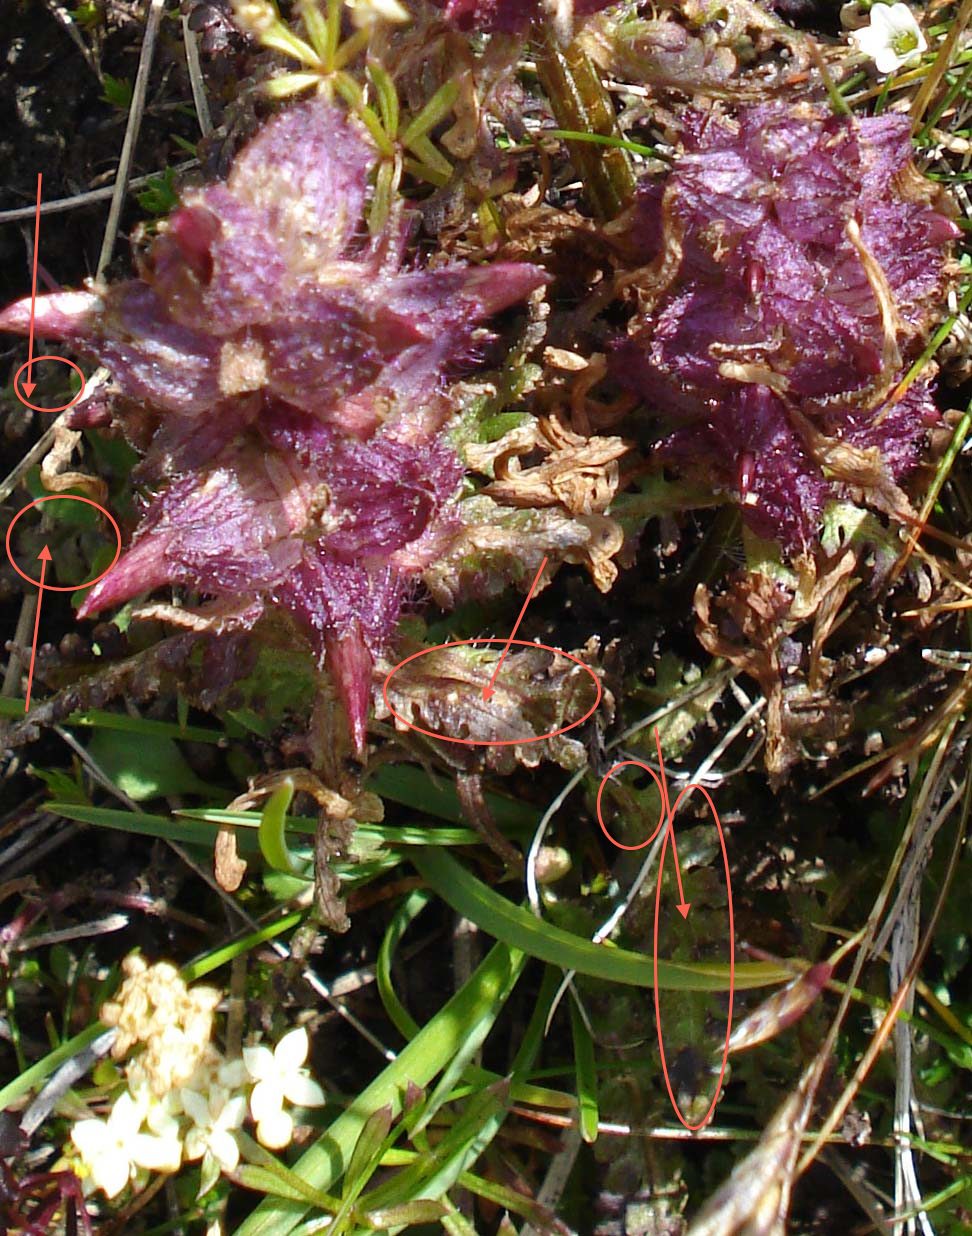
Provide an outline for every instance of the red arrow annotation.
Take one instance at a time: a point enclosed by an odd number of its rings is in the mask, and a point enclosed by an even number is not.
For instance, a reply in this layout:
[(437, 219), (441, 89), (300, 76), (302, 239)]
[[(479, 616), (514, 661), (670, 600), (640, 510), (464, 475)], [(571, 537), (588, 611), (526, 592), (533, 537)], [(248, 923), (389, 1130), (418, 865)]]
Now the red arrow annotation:
[(42, 192), (42, 174), (38, 173), (37, 182), (32, 279), (31, 307), (29, 329), (29, 347), (27, 371), (26, 379), (22, 381), (21, 386), (29, 400), (36, 386), (32, 379), (32, 368), (34, 356), (34, 340), (38, 261), (40, 216)]
[(482, 697), (485, 701), (489, 701), (495, 692), (495, 682), (500, 669), (514, 639), (524, 616), (526, 610), (532, 598), (549, 558), (545, 555), (535, 576), (510, 636), (507, 640), (505, 645), (488, 684), (483, 688)]
[[(712, 1098), (704, 1115), (696, 1123), (690, 1123), (680, 1110), (667, 1063), (662, 1025), (661, 984), (653, 980), (657, 1032), (662, 1069), (668, 1096), (679, 1121), (689, 1132), (696, 1132), (709, 1123), (722, 1092), (730, 1047), (735, 983), (735, 931), (731, 873), (724, 832), (715, 804), (705, 787), (698, 783), (690, 783), (680, 790), (673, 805), (670, 801), (658, 727), (654, 730), (658, 760), (658, 771), (646, 763), (632, 759), (620, 762), (607, 771), (601, 780), (596, 799), (596, 812), (599, 825), (607, 838), (621, 850), (640, 851), (662, 833), (656, 885), (652, 951), (653, 975), (657, 975), (659, 960), (659, 934), (665, 863), (668, 845), (672, 846), (679, 896), (678, 910), (685, 920), (691, 907), (685, 899), (677, 852), (674, 819), (683, 800), (695, 791), (702, 795), (712, 816), (718, 835), (726, 881), (727, 897), (729, 958), (729, 993), (726, 1032), (722, 1050), (719, 1075)], [(650, 835), (635, 846), (617, 841), (605, 823), (602, 807), (602, 797), (607, 783), (626, 767), (637, 767), (653, 779), (658, 789), (661, 803), (658, 822)]]
[(673, 814), (670, 804), (667, 781), (664, 766), (659, 734), (655, 726), (655, 736), (660, 774), (660, 781), (662, 800), (662, 814), (668, 825), (678, 887), (679, 901), (676, 907), (684, 919), (687, 919), (691, 904), (685, 901), (677, 849)]
[(46, 568), (52, 557), (49, 548), (46, 543), (38, 555), (41, 565), (38, 593), (28, 678), (26, 691), (25, 712), (29, 711), (32, 683), (35, 664), (39, 626), (44, 587)]

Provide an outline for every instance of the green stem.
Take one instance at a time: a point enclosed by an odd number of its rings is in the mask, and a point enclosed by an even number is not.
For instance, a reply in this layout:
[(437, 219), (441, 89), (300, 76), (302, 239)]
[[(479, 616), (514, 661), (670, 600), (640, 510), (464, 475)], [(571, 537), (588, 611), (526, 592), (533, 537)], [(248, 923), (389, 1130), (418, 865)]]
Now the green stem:
[[(541, 35), (537, 51), (536, 62), (539, 79), (551, 105), (558, 126), (562, 129), (622, 140), (611, 99), (591, 61), (575, 41), (562, 49), (548, 30)], [(632, 197), (635, 183), (628, 155), (622, 147), (608, 148), (575, 140), (567, 142), (571, 158), (583, 182), (590, 204), (601, 219), (606, 221), (617, 216)]]

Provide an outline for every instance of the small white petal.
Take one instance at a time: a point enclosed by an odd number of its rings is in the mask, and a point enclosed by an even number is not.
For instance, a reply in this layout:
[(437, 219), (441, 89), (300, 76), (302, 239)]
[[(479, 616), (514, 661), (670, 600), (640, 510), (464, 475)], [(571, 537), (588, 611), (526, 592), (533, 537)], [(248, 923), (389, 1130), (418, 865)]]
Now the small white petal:
[(195, 1127), (186, 1132), (184, 1143), (184, 1154), (187, 1161), (195, 1161), (203, 1157), (207, 1150), (208, 1140), (206, 1130)]
[(229, 1172), (234, 1171), (239, 1161), (239, 1145), (231, 1133), (218, 1129), (213, 1131), (209, 1139), (209, 1149), (224, 1171)]
[(284, 1094), (288, 1101), (296, 1106), (311, 1107), (322, 1106), (325, 1102), (325, 1096), (323, 1090), (315, 1080), (304, 1072), (289, 1075), (284, 1080)]
[(163, 1101), (155, 1102), (150, 1106), (146, 1116), (146, 1125), (152, 1132), (161, 1137), (178, 1137), (179, 1123), (174, 1113), (175, 1105), (171, 1101), (174, 1092), (170, 1092)]
[(223, 1106), (213, 1128), (220, 1130), (228, 1130), (240, 1127), (245, 1119), (247, 1104), (247, 1099), (245, 1095), (239, 1094), (228, 1100)]
[(298, 1027), (283, 1036), (274, 1049), (274, 1063), (280, 1071), (289, 1073), (298, 1070), (306, 1060), (309, 1048), (309, 1042), (307, 1032), (304, 1027)]
[(196, 1091), (183, 1089), (181, 1093), (182, 1102), (185, 1112), (197, 1127), (205, 1127), (209, 1125), (211, 1116), (209, 1103), (206, 1097)]
[(86, 1163), (91, 1164), (98, 1156), (102, 1154), (109, 1143), (108, 1129), (104, 1121), (94, 1118), (80, 1120), (71, 1130), (71, 1138)]
[(283, 1094), (276, 1077), (272, 1080), (259, 1081), (254, 1087), (250, 1096), (250, 1110), (254, 1120), (259, 1121), (269, 1118), (282, 1110), (283, 1102)]
[(280, 1109), (268, 1113), (258, 1122), (256, 1131), (257, 1139), (264, 1147), (271, 1149), (282, 1149), (289, 1144), (293, 1136), (293, 1122), (291, 1117)]
[(244, 1047), (242, 1051), (244, 1065), (249, 1076), (257, 1082), (274, 1072), (274, 1055), (266, 1045), (261, 1044), (253, 1047)]
[(225, 1061), (219, 1066), (218, 1073), (219, 1084), (231, 1092), (239, 1089), (247, 1079), (247, 1071), (244, 1062), (240, 1057), (229, 1061)]
[(136, 1133), (141, 1126), (146, 1110), (145, 1103), (138, 1102), (126, 1089), (115, 1102), (108, 1119), (109, 1130), (113, 1138), (123, 1141)]
[(130, 1176), (130, 1163), (123, 1155), (115, 1154), (108, 1154), (100, 1157), (96, 1163), (91, 1165), (92, 1176), (98, 1186), (106, 1195), (110, 1199), (118, 1195), (128, 1184)]
[(149, 1170), (163, 1172), (174, 1172), (179, 1168), (182, 1158), (182, 1145), (178, 1138), (167, 1138), (141, 1133), (132, 1138), (130, 1150), (131, 1160), (139, 1166)]

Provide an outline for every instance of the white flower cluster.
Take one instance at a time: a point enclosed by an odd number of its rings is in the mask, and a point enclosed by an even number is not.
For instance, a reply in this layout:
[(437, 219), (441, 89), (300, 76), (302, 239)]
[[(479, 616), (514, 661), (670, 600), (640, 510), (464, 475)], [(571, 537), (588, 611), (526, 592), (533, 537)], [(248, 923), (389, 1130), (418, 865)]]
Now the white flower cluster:
[(238, 1134), (249, 1114), (255, 1124), (257, 1141), (269, 1149), (282, 1149), (293, 1139), (294, 1123), (285, 1103), (308, 1107), (323, 1105), (325, 1094), (304, 1068), (309, 1046), (306, 1030), (300, 1027), (285, 1034), (272, 1051), (265, 1044), (243, 1048), (242, 1059), (227, 1059), (212, 1042), (213, 1017), (221, 992), (209, 987), (187, 988), (174, 967), (165, 963), (149, 966), (135, 954), (122, 963), (126, 979), (114, 1001), (102, 1006), (101, 1019), (119, 1030), (112, 1052), (116, 1059), (129, 1057), (122, 1070), (127, 1085), (115, 1100), (108, 1117), (81, 1119), (70, 1132), (78, 1171), (87, 1194), (99, 1188), (109, 1199), (118, 1195), (130, 1182), (141, 1183), (149, 1171), (174, 1172), (184, 1163), (202, 1160), (200, 1194), (209, 1191), (221, 1172), (233, 1172), (241, 1161)]

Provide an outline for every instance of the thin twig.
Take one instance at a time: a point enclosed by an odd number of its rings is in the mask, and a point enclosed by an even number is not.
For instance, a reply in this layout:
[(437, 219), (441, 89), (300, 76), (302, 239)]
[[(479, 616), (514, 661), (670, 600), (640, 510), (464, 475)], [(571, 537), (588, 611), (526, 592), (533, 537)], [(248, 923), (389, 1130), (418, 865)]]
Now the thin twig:
[(184, 13), (181, 18), (187, 68), (194, 105), (201, 133), (204, 138), (209, 137), (213, 130), (213, 124), (206, 94), (205, 85), (199, 56), (197, 36), (190, 26), (188, 15)]
[(165, 0), (149, 0), (149, 8), (129, 114), (112, 197), (110, 210), (96, 272), (101, 277), (111, 260), (118, 231), (124, 200), (126, 196), (134, 152), (142, 121), (155, 45), (164, 8)]
[(101, 85), (105, 84), (98, 59), (94, 56), (81, 36), (70, 12), (56, 0), (45, 0), (45, 4), (57, 21), (61, 24), (81, 55), (85, 63)]
[(19, 695), (21, 687), (21, 679), (25, 660), (24, 653), (32, 631), (39, 593), (31, 591), (24, 594), (22, 601), (8, 661), (0, 694), (5, 698), (13, 697)]
[[(66, 198), (42, 202), (40, 210), (41, 215), (60, 213), (110, 199), (117, 193), (117, 180), (110, 185), (76, 194)], [(0, 211), (0, 224), (19, 222), (34, 219), (36, 211), (36, 205)], [(158, 173), (150, 173), (136, 177), (130, 178), (127, 184), (128, 190), (147, 185), (158, 177)], [(172, 167), (172, 173), (176, 176), (200, 166), (199, 159), (191, 159)]]

